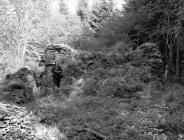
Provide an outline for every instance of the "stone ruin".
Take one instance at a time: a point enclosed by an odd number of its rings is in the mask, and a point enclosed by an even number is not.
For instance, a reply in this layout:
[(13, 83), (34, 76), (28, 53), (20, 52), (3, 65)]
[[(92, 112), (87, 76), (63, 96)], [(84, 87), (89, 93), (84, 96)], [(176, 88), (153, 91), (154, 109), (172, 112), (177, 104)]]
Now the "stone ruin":
[(64, 77), (62, 81), (66, 81), (67, 79), (71, 79), (71, 77), (78, 79), (82, 74), (82, 72), (76, 64), (75, 56), (79, 53), (78, 52), (69, 46), (65, 44), (51, 44), (53, 45), (48, 45), (44, 52), (43, 59), (44, 59), (46, 68), (45, 69), (45, 73), (43, 79), (45, 79), (43, 83), (45, 86), (49, 87), (53, 87), (52, 71), (51, 73), (51, 71), (55, 63), (56, 62), (60, 63), (59, 64), (62, 68)]

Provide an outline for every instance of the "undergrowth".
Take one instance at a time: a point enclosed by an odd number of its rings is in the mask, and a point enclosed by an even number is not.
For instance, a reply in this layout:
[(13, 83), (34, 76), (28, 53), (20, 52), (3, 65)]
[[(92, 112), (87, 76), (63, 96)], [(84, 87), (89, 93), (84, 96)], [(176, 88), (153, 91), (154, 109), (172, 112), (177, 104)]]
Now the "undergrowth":
[[(103, 65), (99, 64), (96, 59), (94, 59), (92, 54), (90, 61), (86, 58), (84, 65), (90, 65), (90, 67), (80, 67), (78, 63), (70, 65), (71, 73), (68, 73), (66, 68), (65, 70), (65, 74), (62, 80), (60, 89), (53, 86), (51, 75), (45, 75), (47, 79), (43, 80), (39, 96), (37, 96), (35, 100), (26, 105), (29, 109), (33, 111), (38, 118), (40, 123), (49, 126), (56, 126), (67, 136), (69, 140), (96, 140), (105, 138), (109, 140), (177, 140), (183, 136), (184, 129), (183, 108), (184, 102), (183, 86), (178, 84), (167, 84), (161, 81), (150, 79), (147, 66), (137, 67), (130, 64), (131, 63), (117, 65), (110, 63)], [(82, 78), (83, 83), (80, 90), (76, 90), (76, 92), (80, 91), (74, 98), (70, 98), (70, 94), (75, 89), (74, 82)], [(100, 55), (95, 54), (95, 57), (99, 59), (108, 60), (108, 58), (104, 58)]]
[[(63, 93), (58, 90), (58, 94), (52, 94), (42, 98), (47, 98), (47, 105), (43, 106), (45, 102), (41, 102), (42, 106), (38, 105), (34, 107), (34, 112), (37, 112), (37, 115), (40, 116), (40, 122), (46, 124), (50, 125), (57, 124), (57, 126), (70, 140), (85, 139), (98, 139), (93, 132), (101, 135), (105, 137), (109, 140), (162, 140), (166, 139), (169, 140), (173, 140), (177, 139), (182, 136), (184, 128), (183, 123), (184, 122), (183, 115), (183, 86), (176, 84), (172, 86), (170, 85), (162, 85), (157, 83), (152, 82), (149, 86), (145, 87), (143, 91), (135, 92), (139, 98), (133, 98), (123, 97), (123, 98), (108, 96), (98, 96), (93, 93), (86, 94), (82, 94), (78, 95), (80, 97), (70, 101), (66, 102), (66, 97)], [(157, 96), (153, 94), (157, 92)], [(62, 102), (66, 105), (63, 106)]]

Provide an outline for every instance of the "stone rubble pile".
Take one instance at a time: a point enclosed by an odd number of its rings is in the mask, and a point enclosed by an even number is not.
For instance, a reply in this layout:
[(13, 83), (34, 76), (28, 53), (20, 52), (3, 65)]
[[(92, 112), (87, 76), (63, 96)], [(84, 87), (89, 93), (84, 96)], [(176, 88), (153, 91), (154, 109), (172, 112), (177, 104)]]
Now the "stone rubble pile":
[(36, 140), (36, 138), (34, 135), (33, 127), (32, 123), (33, 117), (34, 119), (33, 115), (30, 114), (32, 113), (27, 112), (24, 107), (19, 107), (15, 105), (6, 104), (4, 103), (0, 103), (0, 136), (1, 140), (16, 140), (20, 139), (27, 140)]
[(48, 127), (39, 123), (38, 120), (38, 119), (33, 113), (26, 110), (26, 108), (17, 106), (12, 104), (2, 103), (0, 103), (0, 140), (67, 140), (67, 137), (62, 133), (61, 133), (57, 127)]

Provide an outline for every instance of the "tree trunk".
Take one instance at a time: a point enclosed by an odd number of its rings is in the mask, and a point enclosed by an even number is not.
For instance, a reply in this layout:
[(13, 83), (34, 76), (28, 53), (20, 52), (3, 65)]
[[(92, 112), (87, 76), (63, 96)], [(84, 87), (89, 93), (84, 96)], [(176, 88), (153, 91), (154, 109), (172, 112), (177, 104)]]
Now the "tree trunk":
[(164, 78), (163, 76), (165, 83), (168, 79), (168, 65), (166, 65), (165, 67)]
[(171, 77), (173, 70), (173, 50), (172, 46), (169, 50), (169, 69), (168, 67), (169, 71), (168, 72)]
[(176, 49), (176, 80), (178, 81), (179, 80), (180, 72), (180, 61), (179, 63), (180, 55), (180, 46), (181, 45), (177, 44)]
[(165, 68), (163, 78), (165, 82), (168, 80), (168, 71), (169, 65), (168, 67), (169, 62), (168, 51), (168, 47), (165, 46), (165, 55), (164, 53), (165, 57)]

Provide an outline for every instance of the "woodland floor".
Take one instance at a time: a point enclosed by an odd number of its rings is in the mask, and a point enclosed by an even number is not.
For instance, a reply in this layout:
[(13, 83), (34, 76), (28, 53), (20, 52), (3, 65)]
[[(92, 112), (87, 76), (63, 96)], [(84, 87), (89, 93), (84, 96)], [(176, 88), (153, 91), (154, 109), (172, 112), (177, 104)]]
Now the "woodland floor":
[[(180, 140), (184, 139), (184, 107), (183, 109), (184, 101), (184, 88), (181, 84), (175, 83), (169, 83), (164, 85), (157, 82), (148, 83), (143, 85), (143, 90), (135, 92), (132, 96), (119, 97), (111, 96), (114, 94), (107, 95), (105, 96), (96, 94), (93, 86), (87, 86), (89, 93), (83, 91), (85, 85), (86, 87), (87, 79), (83, 74), (80, 78), (76, 79), (70, 84), (66, 85), (63, 81), (66, 79), (62, 79), (61, 88), (51, 87), (42, 87), (39, 92), (43, 93), (33, 101), (23, 105), (27, 111), (33, 113), (40, 125), (50, 127), (55, 127), (70, 140)], [(125, 91), (120, 94), (128, 95), (131, 90)], [(116, 85), (110, 85), (110, 88), (106, 88), (111, 91)], [(114, 80), (109, 78), (109, 83)], [(42, 127), (40, 126), (38, 130), (40, 130)], [(53, 139), (45, 139), (49, 140)]]
[(82, 95), (80, 89), (84, 83), (83, 78), (73, 83), (72, 92), (68, 97), (60, 92), (63, 90), (56, 89), (53, 91), (54, 93), (47, 96), (39, 99), (35, 102), (28, 106), (39, 118), (41, 123), (49, 125), (55, 125), (66, 135), (69, 140), (99, 140), (103, 139), (110, 140), (155, 140), (178, 140), (183, 138), (184, 130), (183, 120), (184, 111), (182, 107), (179, 103), (180, 101), (173, 96), (167, 94), (172, 90), (176, 92), (183, 92), (183, 87), (177, 84), (172, 86), (172, 87), (162, 91), (154, 91), (154, 95), (150, 95), (149, 87), (142, 92), (140, 92), (141, 99), (131, 98), (127, 99), (110, 97), (86, 96)]

